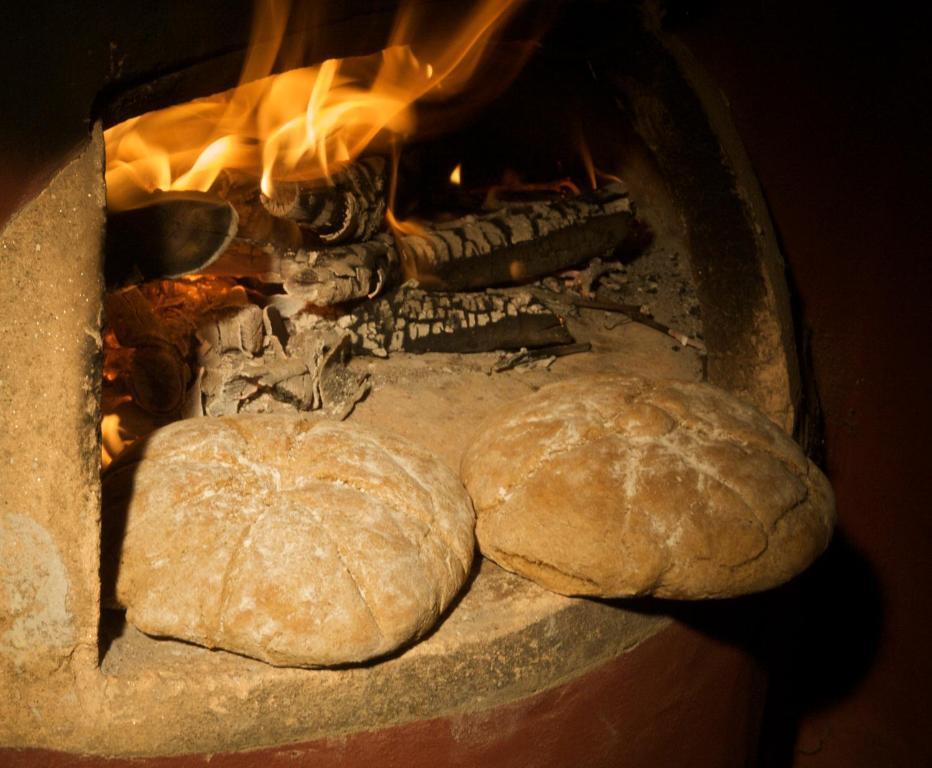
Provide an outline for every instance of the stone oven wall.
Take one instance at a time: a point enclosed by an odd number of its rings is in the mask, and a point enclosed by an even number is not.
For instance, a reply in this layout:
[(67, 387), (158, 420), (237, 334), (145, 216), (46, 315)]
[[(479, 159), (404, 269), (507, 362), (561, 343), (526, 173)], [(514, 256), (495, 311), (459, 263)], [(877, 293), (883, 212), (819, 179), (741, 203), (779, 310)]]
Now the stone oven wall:
[(56, 175), (47, 188), (12, 217), (0, 236), (0, 403), (4, 421), (0, 449), (0, 629), (0, 686), (15, 697), (28, 677), (44, 678), (67, 670), (94, 669), (97, 663), (99, 482), (98, 402), (102, 282), (101, 269), (104, 202), (101, 135), (98, 127), (88, 145)]

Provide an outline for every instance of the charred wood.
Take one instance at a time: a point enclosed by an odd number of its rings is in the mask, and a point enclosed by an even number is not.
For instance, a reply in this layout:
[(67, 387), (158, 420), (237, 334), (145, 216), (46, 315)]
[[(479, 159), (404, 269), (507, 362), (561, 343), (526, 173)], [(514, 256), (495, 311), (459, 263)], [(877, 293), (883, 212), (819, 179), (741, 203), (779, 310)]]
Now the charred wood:
[(361, 354), (385, 355), (390, 352), (453, 352), (466, 353), (527, 348), (572, 343), (573, 339), (561, 318), (527, 292), (492, 291), (472, 293), (430, 293), (404, 286), (391, 295), (360, 307), (341, 324), (354, 334), (354, 350)]
[[(378, 294), (389, 279), (395, 277), (397, 262), (394, 249), (390, 245), (388, 239), (384, 238), (312, 252), (303, 252), (301, 262), (296, 258), (294, 264), (296, 269), (284, 279), (284, 289), (288, 294), (302, 299), (317, 306), (328, 306), (362, 298), (371, 298)], [(301, 266), (305, 257), (307, 266)]]
[(533, 349), (523, 348), (516, 352), (504, 354), (491, 368), (491, 373), (498, 373), (544, 361), (551, 361), (556, 358), (570, 355), (583, 353), (591, 351), (591, 344), (587, 342), (555, 345)]
[(279, 249), (297, 249), (305, 246), (305, 234), (296, 222), (272, 215), (261, 203), (261, 193), (253, 177), (226, 168), (220, 175), (210, 191), (230, 203), (237, 212), (239, 219), (237, 235), (233, 245), (237, 242), (262, 245), (273, 244)]
[[(198, 351), (198, 364), (202, 372), (198, 384), (204, 414), (212, 417), (243, 412), (308, 411), (321, 409), (338, 418), (345, 418), (368, 391), (368, 377), (350, 372), (346, 367), (349, 350), (349, 337), (345, 332), (328, 329), (304, 331), (289, 337), (280, 335), (275, 309), (267, 308), (261, 314), (261, 323), (256, 325), (254, 317), (227, 318), (226, 325), (233, 320), (240, 334), (218, 327), (217, 332), (199, 334), (202, 343)], [(248, 328), (250, 333), (244, 336), (242, 332)]]
[(589, 194), (572, 199), (511, 205), (490, 213), (433, 224), (421, 234), (399, 235), (398, 246), (407, 269), (414, 272), (421, 286), (430, 290), (457, 291), (519, 282), (550, 274), (612, 251), (623, 242), (631, 230), (633, 219), (632, 206), (623, 185), (613, 184)]
[(335, 174), (329, 184), (325, 179), (316, 183), (286, 182), (276, 184), (271, 196), (261, 195), (262, 205), (273, 215), (295, 221), (316, 234), (326, 245), (366, 241), (382, 228), (386, 206), (386, 163), (384, 158), (375, 156), (361, 159), (346, 165)]
[(166, 192), (152, 195), (150, 205), (108, 214), (106, 240), (106, 276), (108, 284), (115, 285), (162, 277), (177, 277), (199, 271), (217, 259), (237, 233), (239, 216), (231, 204), (211, 195), (194, 192)]
[(156, 345), (170, 343), (167, 335), (161, 326), (161, 321), (151, 304), (138, 287), (133, 286), (119, 291), (109, 291), (105, 296), (104, 305), (107, 324), (112, 330), (116, 340), (121, 347), (132, 347)]
[(315, 249), (280, 250), (270, 246), (262, 247), (235, 242), (224, 256), (206, 270), (204, 274), (242, 278), (254, 278), (269, 284), (283, 284), (285, 293), (306, 303), (322, 306), (329, 306), (377, 295), (385, 284), (397, 276), (398, 260), (389, 235), (380, 235), (365, 242)]
[(145, 346), (137, 348), (133, 351), (128, 387), (133, 399), (143, 410), (152, 414), (167, 414), (177, 411), (183, 404), (190, 376), (188, 366), (173, 346)]
[(263, 312), (256, 304), (246, 304), (241, 306), (233, 306), (222, 308), (212, 313), (199, 323), (198, 335), (201, 340), (206, 342), (219, 353), (236, 352), (254, 356), (261, 353), (265, 339)]
[(283, 264), (294, 258), (293, 254), (300, 253), (299, 249), (284, 248), (271, 242), (263, 243), (255, 241), (234, 239), (222, 256), (201, 270), (201, 274), (212, 277), (251, 278), (270, 284), (283, 282)]
[(577, 307), (621, 314), (627, 317), (632, 321), (653, 329), (671, 337), (684, 347), (691, 347), (704, 354), (707, 350), (704, 342), (688, 335), (656, 320), (639, 306), (614, 302), (579, 298), (571, 298), (571, 304)]

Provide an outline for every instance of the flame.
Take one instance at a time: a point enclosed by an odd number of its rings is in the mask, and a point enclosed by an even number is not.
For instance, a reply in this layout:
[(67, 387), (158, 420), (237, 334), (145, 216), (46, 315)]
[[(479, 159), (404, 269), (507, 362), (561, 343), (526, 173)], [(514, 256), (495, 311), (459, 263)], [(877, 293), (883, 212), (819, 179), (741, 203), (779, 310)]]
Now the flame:
[(461, 164), (457, 164), (449, 176), (449, 180), (452, 184), (457, 186), (461, 185), (462, 181), (462, 171)]
[(507, 19), (519, 0), (480, 0), (454, 33), (422, 40), (414, 33), (419, 25), (412, 6), (399, 15), (388, 47), (376, 55), (323, 62), (270, 75), (276, 60), (296, 58), (283, 47), (290, 6), (282, 0), (263, 0), (257, 7), (257, 17), (239, 85), (231, 91), (138, 116), (106, 130), (108, 206), (114, 211), (144, 204), (148, 195), (157, 190), (209, 190), (225, 168), (258, 178), (263, 191), (269, 195), (278, 181), (329, 178), (335, 170), (387, 135), (409, 136), (416, 128), (412, 105), (422, 99), (446, 99), (462, 91), (472, 78), (494, 31)]
[(591, 189), (597, 189), (597, 171), (594, 164), (589, 146), (584, 134), (580, 130), (579, 137), (579, 150)]
[(386, 221), (395, 238), (400, 255), (402, 271), (407, 280), (417, 280), (419, 276), (413, 256), (408, 249), (401, 235), (426, 235), (428, 230), (413, 220), (400, 220), (395, 214), (395, 204), (398, 181), (398, 168), (400, 156), (400, 149), (394, 140), (391, 145), (391, 172), (387, 200)]
[(101, 455), (102, 467), (106, 468), (131, 442), (124, 439), (120, 429), (120, 418), (118, 414), (112, 413), (103, 416), (101, 420)]
[(601, 171), (594, 164), (591, 152), (587, 141), (584, 134), (580, 130), (578, 142), (578, 147), (590, 186), (594, 190), (598, 188), (598, 181), (601, 180), (613, 183), (623, 184), (622, 179), (616, 175)]

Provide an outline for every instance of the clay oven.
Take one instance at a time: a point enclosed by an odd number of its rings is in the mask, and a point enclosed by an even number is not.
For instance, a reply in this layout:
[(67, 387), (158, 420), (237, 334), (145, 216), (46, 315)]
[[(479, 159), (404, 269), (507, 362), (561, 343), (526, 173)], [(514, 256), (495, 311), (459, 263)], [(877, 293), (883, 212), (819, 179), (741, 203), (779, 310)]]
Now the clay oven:
[[(285, 744), (494, 709), (560, 686), (672, 627), (664, 612), (561, 596), (479, 559), (452, 611), (420, 642), (374, 664), (337, 669), (297, 669), (147, 636), (107, 609), (108, 551), (101, 543), (100, 454), (108, 463), (131, 441), (182, 416), (317, 409), (366, 427), (393, 428), (456, 470), (470, 429), (494, 409), (557, 380), (608, 372), (708, 381), (756, 407), (787, 433), (801, 436), (801, 390), (782, 265), (758, 190), (722, 109), (683, 50), (646, 7), (596, 2), (521, 5), (485, 53), (506, 77), (485, 86), (482, 109), (460, 102), (461, 124), (419, 136), (393, 155), (390, 144), (341, 157), (325, 188), (353, 190), (355, 235), (320, 243), (346, 222), (327, 220), (309, 249), (296, 210), (308, 202), (286, 179), (227, 205), (192, 195), (162, 199), (163, 213), (177, 225), (174, 203), (205, 208), (194, 226), (207, 240), (179, 270), (165, 265), (164, 239), (149, 255), (140, 254), (139, 232), (154, 232), (150, 205), (140, 222), (106, 196), (104, 130), (154, 109), (221, 92), (237, 83), (251, 8), (224, 3), (225, 23), (190, 50), (170, 43), (156, 55), (150, 43), (117, 27), (130, 23), (126, 11), (113, 13), (109, 81), (87, 75), (89, 134), (39, 191), (7, 218), (0, 233), (0, 401), (6, 426), (0, 447), (0, 679), (9, 696), (0, 706), (0, 745), (119, 755), (207, 753)], [(377, 52), (385, 46), (396, 10), (393, 3), (327, 3), (319, 15), (306, 14), (308, 65)], [(469, 267), (447, 273), (419, 262), (431, 241), (474, 248), (465, 227), (478, 218), (503, 232), (504, 272), (481, 283)], [(183, 350), (165, 330), (171, 311), (203, 312), (204, 296), (215, 302), (186, 345)], [(534, 204), (543, 248), (529, 253), (508, 239)], [(450, 2), (419, 3), (443, 34), (462, 14)], [(584, 258), (532, 267), (566, 248), (587, 250)], [(318, 346), (298, 354), (287, 343), (302, 333)], [(183, 10), (162, 8), (161, 21), (183, 25)], [(448, 315), (465, 330), (445, 347)], [(293, 319), (306, 304), (318, 310), (303, 327)], [(314, 336), (308, 329), (318, 323), (348, 333)], [(552, 245), (581, 221), (583, 234)], [(191, 24), (210, 29), (197, 10)]]

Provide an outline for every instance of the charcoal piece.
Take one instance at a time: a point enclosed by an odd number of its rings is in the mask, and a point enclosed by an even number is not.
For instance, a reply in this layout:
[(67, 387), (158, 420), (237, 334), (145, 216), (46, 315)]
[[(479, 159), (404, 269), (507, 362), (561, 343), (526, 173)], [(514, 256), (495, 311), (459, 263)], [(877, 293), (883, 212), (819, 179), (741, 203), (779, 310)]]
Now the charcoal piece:
[(107, 322), (120, 346), (125, 347), (150, 346), (170, 343), (158, 315), (153, 308), (150, 302), (137, 287), (132, 286), (122, 290), (106, 292), (104, 303)]
[(564, 344), (532, 349), (523, 348), (515, 352), (504, 353), (500, 359), (494, 363), (491, 369), (491, 373), (499, 373), (525, 366), (529, 366), (543, 362), (549, 365), (555, 358), (592, 351), (591, 345), (588, 341), (582, 343)]
[(368, 376), (361, 376), (351, 371), (348, 366), (352, 351), (350, 335), (345, 335), (322, 356), (318, 379), (318, 387), (322, 411), (342, 420), (349, 416), (356, 404), (370, 392), (371, 383)]

